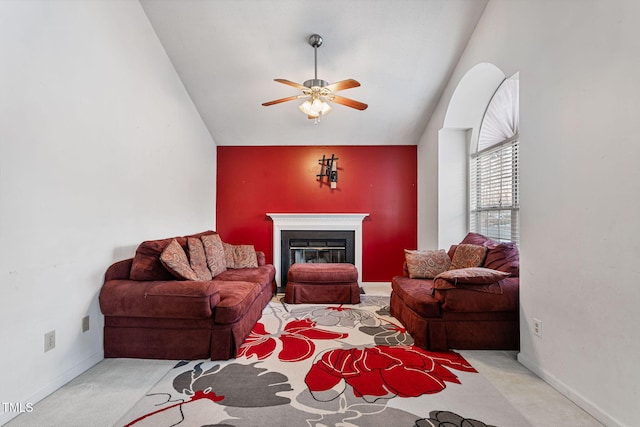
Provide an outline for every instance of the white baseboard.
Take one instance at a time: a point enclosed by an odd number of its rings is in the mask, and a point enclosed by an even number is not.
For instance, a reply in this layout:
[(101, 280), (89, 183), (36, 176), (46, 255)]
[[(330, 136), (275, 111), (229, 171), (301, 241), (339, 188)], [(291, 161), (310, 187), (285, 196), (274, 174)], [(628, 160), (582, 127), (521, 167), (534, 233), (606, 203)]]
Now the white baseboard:
[[(59, 376), (36, 392), (31, 396), (21, 401), (26, 405), (27, 401), (30, 405), (34, 405), (77, 377), (104, 359), (104, 352), (101, 351), (91, 356), (72, 368), (63, 373)], [(4, 412), (4, 408), (0, 408), (2, 410), (0, 413), (0, 426), (4, 425), (14, 418), (21, 414), (18, 412)]]
[(540, 367), (537, 363), (526, 357), (522, 353), (518, 353), (517, 361), (534, 373), (548, 384), (596, 419), (608, 427), (624, 427), (622, 423), (614, 418), (588, 399), (561, 381), (544, 369)]
[(391, 291), (391, 282), (361, 282), (360, 284), (366, 295), (389, 295)]

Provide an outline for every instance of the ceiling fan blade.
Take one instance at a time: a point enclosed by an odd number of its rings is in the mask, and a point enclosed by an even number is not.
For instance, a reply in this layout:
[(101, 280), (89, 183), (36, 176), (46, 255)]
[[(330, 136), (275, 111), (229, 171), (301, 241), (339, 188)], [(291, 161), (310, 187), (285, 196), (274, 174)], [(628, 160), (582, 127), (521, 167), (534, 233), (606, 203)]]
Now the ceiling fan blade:
[(289, 101), (298, 99), (302, 97), (304, 97), (304, 95), (295, 95), (297, 96), (292, 96), (267, 102), (266, 102), (261, 105), (265, 106), (269, 106)]
[(330, 84), (324, 88), (333, 92), (352, 88), (361, 86), (359, 82), (353, 79), (349, 79), (341, 81)]
[(343, 105), (356, 109), (360, 110), (364, 110), (368, 108), (368, 105), (358, 101), (336, 95), (332, 95), (331, 97), (328, 97), (329, 100), (337, 103)]
[(284, 79), (274, 79), (274, 81), (288, 85), (296, 88), (302, 90), (308, 90), (308, 88), (298, 83), (294, 82)]

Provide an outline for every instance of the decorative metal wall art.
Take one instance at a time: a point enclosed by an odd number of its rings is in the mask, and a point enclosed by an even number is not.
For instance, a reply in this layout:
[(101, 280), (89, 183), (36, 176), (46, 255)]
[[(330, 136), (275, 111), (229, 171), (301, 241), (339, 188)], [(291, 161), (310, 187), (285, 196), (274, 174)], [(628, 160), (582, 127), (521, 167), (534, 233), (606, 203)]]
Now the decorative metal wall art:
[(331, 189), (337, 189), (337, 183), (338, 179), (337, 162), (338, 159), (333, 153), (330, 158), (324, 155), (322, 159), (318, 159), (321, 166), (320, 173), (316, 175), (321, 183), (324, 182), (324, 178), (326, 177)]

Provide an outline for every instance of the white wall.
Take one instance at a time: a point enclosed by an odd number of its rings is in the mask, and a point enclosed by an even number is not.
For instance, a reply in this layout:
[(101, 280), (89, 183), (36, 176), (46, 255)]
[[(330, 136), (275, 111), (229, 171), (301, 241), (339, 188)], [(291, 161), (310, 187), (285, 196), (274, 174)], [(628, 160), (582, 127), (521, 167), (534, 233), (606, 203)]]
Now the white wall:
[(468, 147), (470, 139), (471, 131), (466, 129), (442, 128), (438, 134), (438, 243), (437, 248), (449, 249), (451, 245), (460, 242), (465, 236), (468, 230), (468, 214), (466, 210), (468, 205), (468, 185), (469, 179), (467, 158), (469, 151)]
[[(137, 1), (45, 1), (0, 1), (0, 268), (2, 296), (0, 300), (0, 402), (33, 403), (102, 359), (102, 321), (97, 301), (105, 270), (113, 261), (132, 256), (137, 244), (144, 239), (165, 237), (211, 229), (215, 223), (215, 146)], [(44, 333), (56, 329), (56, 349), (44, 353)], [(89, 314), (92, 328), (86, 333), (81, 333), (81, 318)], [(0, 424), (17, 415), (0, 408)]]
[[(638, 129), (636, 125), (640, 112), (640, 25), (640, 3), (635, 0), (555, 0), (531, 1), (491, 0), (466, 50), (421, 141), (419, 149), (422, 187), (420, 205), (421, 232), (437, 223), (437, 195), (426, 180), (437, 178), (437, 132), (442, 126), (448, 102), (461, 77), (477, 63), (492, 62), (508, 76), (520, 71), (521, 163), (521, 349), (519, 360), (607, 425), (636, 425), (640, 414), (640, 369), (636, 368), (640, 355), (638, 302), (640, 298), (640, 231), (638, 186), (640, 181)], [(531, 334), (532, 318), (543, 320), (542, 339)], [(433, 244), (432, 234), (419, 237), (423, 245)]]

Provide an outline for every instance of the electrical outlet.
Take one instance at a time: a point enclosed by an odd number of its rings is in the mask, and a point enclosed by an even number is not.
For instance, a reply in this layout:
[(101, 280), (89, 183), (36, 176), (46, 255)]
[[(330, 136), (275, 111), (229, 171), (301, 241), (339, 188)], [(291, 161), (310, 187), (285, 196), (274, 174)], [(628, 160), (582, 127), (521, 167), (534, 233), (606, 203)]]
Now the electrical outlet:
[(51, 350), (55, 348), (55, 330), (53, 330), (45, 334), (44, 339), (44, 351), (46, 352)]
[(542, 321), (538, 319), (534, 318), (533, 321), (533, 329), (534, 335), (539, 336), (537, 337), (542, 338)]
[(82, 331), (83, 333), (89, 331), (90, 327), (90, 318), (89, 316), (85, 316), (82, 320)]

